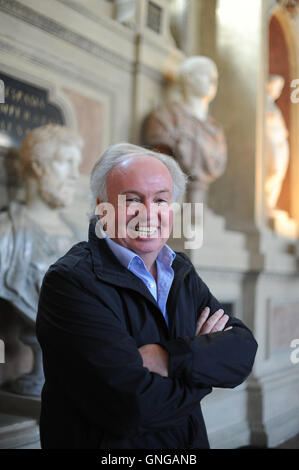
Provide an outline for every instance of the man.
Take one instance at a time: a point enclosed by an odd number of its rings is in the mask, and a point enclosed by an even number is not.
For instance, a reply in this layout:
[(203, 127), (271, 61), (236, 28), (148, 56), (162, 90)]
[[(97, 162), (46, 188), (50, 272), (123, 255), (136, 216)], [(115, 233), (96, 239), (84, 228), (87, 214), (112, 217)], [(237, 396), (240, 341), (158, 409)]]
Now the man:
[[(208, 448), (209, 444), (200, 406), (201, 399), (212, 391), (212, 387), (234, 387), (245, 380), (252, 368), (257, 345), (250, 331), (238, 320), (224, 313), (221, 306), (198, 275), (186, 255), (173, 252), (166, 243), (172, 224), (171, 201), (181, 198), (185, 185), (185, 177), (176, 162), (170, 157), (127, 144), (116, 144), (107, 150), (92, 172), (91, 185), (93, 208), (97, 208), (102, 227), (111, 235), (103, 239), (103, 233), (92, 220), (89, 230), (89, 241), (77, 244), (63, 257), (50, 267), (43, 281), (37, 318), (37, 335), (43, 351), (45, 380), (42, 396), (40, 428), (42, 448), (144, 448), (151, 449)], [(115, 227), (109, 227), (111, 220), (108, 216), (109, 207), (115, 209)], [(120, 210), (119, 196), (125, 200)]]

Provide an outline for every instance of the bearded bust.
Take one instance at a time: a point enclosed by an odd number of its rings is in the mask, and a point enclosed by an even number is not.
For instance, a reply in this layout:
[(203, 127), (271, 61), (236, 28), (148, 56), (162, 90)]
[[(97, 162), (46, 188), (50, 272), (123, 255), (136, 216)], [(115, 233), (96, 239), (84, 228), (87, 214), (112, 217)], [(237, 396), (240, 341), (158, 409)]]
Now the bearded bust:
[[(38, 395), (42, 384), (40, 354), (34, 332), (39, 293), (43, 277), (50, 264), (65, 253), (80, 237), (75, 225), (62, 215), (61, 209), (70, 205), (74, 197), (79, 171), (83, 141), (75, 132), (62, 126), (52, 124), (35, 129), (27, 134), (19, 152), (21, 172), (25, 187), (25, 199), (23, 203), (12, 201), (7, 208), (0, 212), (0, 299), (3, 305), (0, 315), (0, 324), (8, 324), (12, 317), (20, 317), (22, 341), (34, 351), (33, 371), (10, 385), (12, 390), (22, 394)], [(11, 360), (7, 359), (0, 377), (0, 383), (8, 382), (22, 375), (22, 368), (12, 353)], [(24, 370), (28, 373), (28, 359)], [(20, 341), (17, 337), (18, 350), (20, 350)], [(12, 351), (13, 347), (7, 349)]]

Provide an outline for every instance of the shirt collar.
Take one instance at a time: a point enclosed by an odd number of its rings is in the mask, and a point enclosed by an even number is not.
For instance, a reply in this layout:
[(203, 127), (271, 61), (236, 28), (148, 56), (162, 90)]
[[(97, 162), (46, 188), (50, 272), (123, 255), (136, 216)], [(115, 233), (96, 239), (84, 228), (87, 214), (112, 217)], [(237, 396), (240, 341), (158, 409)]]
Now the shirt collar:
[[(111, 250), (116, 257), (123, 266), (129, 269), (130, 265), (137, 260), (141, 260), (144, 265), (144, 263), (141, 257), (131, 250), (118, 244), (105, 234), (105, 240)], [(158, 254), (157, 259), (161, 263), (166, 266), (171, 266), (173, 261), (176, 256), (176, 254), (166, 243), (162, 248)]]

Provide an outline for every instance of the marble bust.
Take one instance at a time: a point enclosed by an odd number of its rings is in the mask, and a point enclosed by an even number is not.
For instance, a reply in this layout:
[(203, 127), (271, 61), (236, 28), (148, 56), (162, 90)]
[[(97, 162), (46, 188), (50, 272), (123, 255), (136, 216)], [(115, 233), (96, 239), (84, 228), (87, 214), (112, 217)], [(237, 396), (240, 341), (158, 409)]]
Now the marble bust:
[(267, 94), (266, 95), (267, 102), (266, 111), (266, 180), (265, 187), (267, 208), (269, 212), (273, 211), (276, 207), (281, 190), (282, 185), (287, 169), (289, 161), (289, 154), (288, 131), (281, 111), (275, 102), (280, 96), (285, 82), (283, 77), (278, 75), (270, 75), (266, 87)]
[[(22, 394), (39, 395), (42, 381), (40, 362), (40, 353), (34, 330), (39, 293), (43, 277), (50, 264), (67, 251), (79, 238), (75, 225), (60, 213), (60, 209), (68, 206), (72, 203), (78, 177), (83, 141), (75, 132), (62, 126), (56, 125), (48, 125), (33, 130), (27, 134), (19, 152), (21, 173), (24, 181), (26, 198), (23, 203), (12, 201), (9, 206), (0, 212), (0, 299), (6, 301), (7, 309), (17, 313), (23, 325), (22, 341), (33, 349), (34, 356), (34, 369), (32, 373), (21, 377), (10, 385), (11, 390)], [(6, 380), (9, 380), (9, 370), (6, 375)], [(4, 365), (9, 369), (9, 363)]]
[[(209, 115), (209, 105), (216, 96), (218, 81), (218, 73), (216, 65), (210, 58), (203, 56), (192, 56), (181, 63), (178, 74), (179, 94), (175, 100), (153, 111), (145, 120), (142, 137), (143, 143), (171, 155), (176, 158), (184, 171), (189, 177), (190, 184), (204, 192), (208, 189), (209, 185), (225, 172), (227, 153), (225, 136), (221, 125)], [(190, 202), (196, 202), (198, 195), (193, 191)]]

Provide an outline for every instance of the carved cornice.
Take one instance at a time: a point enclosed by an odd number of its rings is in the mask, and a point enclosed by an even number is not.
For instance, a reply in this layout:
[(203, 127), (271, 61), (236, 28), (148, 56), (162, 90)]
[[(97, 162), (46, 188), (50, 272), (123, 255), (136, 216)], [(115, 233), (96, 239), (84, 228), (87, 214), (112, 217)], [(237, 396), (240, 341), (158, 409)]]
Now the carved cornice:
[(59, 73), (60, 75), (74, 79), (86, 86), (98, 92), (101, 90), (111, 98), (115, 95), (115, 90), (111, 85), (110, 89), (103, 81), (99, 81), (99, 77), (87, 73), (86, 69), (82, 68), (79, 64), (74, 64), (69, 62), (64, 59), (60, 59), (50, 53), (44, 54), (44, 51), (37, 48), (33, 49), (14, 40), (13, 44), (10, 38), (0, 37), (0, 50), (21, 58), (26, 60), (26, 61), (52, 71)]
[[(29, 7), (16, 0), (0, 0), (0, 10), (40, 29), (79, 48), (84, 51), (121, 69), (126, 72), (133, 74), (137, 72), (144, 74), (159, 83), (162, 78), (160, 72), (154, 68), (144, 64), (137, 62), (135, 57), (130, 61), (125, 60), (122, 56), (114, 53), (99, 44), (94, 42), (56, 22), (52, 19), (35, 11)], [(44, 60), (44, 53), (39, 53), (29, 54), (27, 49), (25, 56), (32, 62), (48, 67), (49, 60)], [(149, 37), (143, 37), (143, 40), (149, 44), (152, 49), (155, 49), (161, 53), (161, 46), (167, 54), (167, 47), (161, 45), (154, 41)], [(56, 58), (57, 61), (50, 61), (54, 65), (54, 69), (59, 61), (61, 70), (62, 66), (63, 58)], [(4, 50), (8, 50), (8, 47), (12, 48), (12, 44), (5, 43)], [(17, 52), (15, 47), (14, 54)], [(65, 0), (61, 1), (65, 4)], [(118, 34), (117, 30), (114, 34)]]
[(108, 16), (102, 15), (100, 13), (96, 14), (89, 10), (85, 3), (79, 4), (71, 0), (55, 0), (67, 6), (75, 11), (79, 13), (83, 16), (107, 28), (113, 28), (118, 36), (123, 36), (125, 40), (134, 40), (135, 33), (131, 30)]
[(16, 0), (0, 0), (0, 10), (6, 13), (32, 25), (62, 40), (66, 41), (90, 54), (102, 59), (128, 72), (132, 72), (134, 69), (134, 59), (130, 62), (126, 60), (121, 56), (105, 48), (101, 45), (73, 31), (58, 23), (52, 19), (45, 16), (24, 5)]
[[(110, 115), (108, 127), (113, 137), (114, 127), (114, 122), (112, 118), (115, 114), (117, 110), (117, 104), (121, 91), (111, 84), (99, 79), (98, 75), (87, 73), (87, 70), (82, 67), (79, 63), (74, 64), (64, 59), (61, 59), (50, 53), (45, 54), (44, 51), (37, 47), (33, 50), (32, 48), (14, 40), (0, 36), (0, 50), (21, 59), (45, 69), (53, 71), (64, 77), (74, 80), (91, 90), (94, 90), (96, 93), (103, 92), (109, 101)], [(47, 84), (41, 79), (35, 84), (45, 86), (49, 89), (51, 93), (56, 92), (56, 87), (52, 88), (52, 84)], [(17, 71), (11, 71), (5, 67), (6, 73), (16, 73), (18, 77)], [(26, 77), (22, 74), (23, 79), (32, 81), (33, 77)], [(73, 117), (68, 113), (69, 123)], [(63, 105), (64, 110), (66, 113), (65, 105)], [(1, 60), (0, 67), (1, 69)]]

